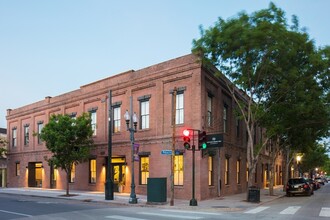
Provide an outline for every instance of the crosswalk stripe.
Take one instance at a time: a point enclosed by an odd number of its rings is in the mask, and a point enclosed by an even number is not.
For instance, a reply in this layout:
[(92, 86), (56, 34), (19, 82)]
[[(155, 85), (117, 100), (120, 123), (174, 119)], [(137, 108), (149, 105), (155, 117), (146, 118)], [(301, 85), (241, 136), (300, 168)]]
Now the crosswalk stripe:
[(182, 210), (178, 210), (168, 209), (164, 209), (160, 211), (169, 212), (181, 213), (196, 214), (211, 215), (222, 215), (221, 213), (207, 212), (192, 211), (186, 210), (188, 211)]
[(182, 219), (201, 219), (204, 217), (190, 216), (186, 216), (188, 215), (182, 216), (178, 215), (164, 214), (157, 213), (145, 212), (138, 212), (138, 214), (149, 215), (157, 216), (166, 217), (177, 219), (181, 218)]
[(129, 217), (116, 215), (112, 215), (110, 216), (105, 216), (105, 218), (113, 219), (124, 220), (144, 220), (146, 219), (136, 218)]
[(280, 212), (280, 214), (291, 214), (292, 215), (296, 213), (301, 207), (299, 206), (291, 206), (287, 208)]
[(327, 207), (323, 207), (320, 212), (319, 216), (322, 217), (330, 217), (330, 208)]
[(258, 207), (254, 209), (250, 210), (244, 213), (251, 214), (255, 214), (265, 210), (269, 208), (270, 207), (259, 206), (261, 207)]

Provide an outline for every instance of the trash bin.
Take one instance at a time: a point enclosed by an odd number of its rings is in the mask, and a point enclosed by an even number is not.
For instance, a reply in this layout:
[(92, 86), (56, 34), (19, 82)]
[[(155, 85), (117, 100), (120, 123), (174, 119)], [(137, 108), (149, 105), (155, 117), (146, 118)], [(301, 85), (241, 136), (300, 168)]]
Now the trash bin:
[(248, 202), (250, 202), (259, 203), (260, 201), (260, 188), (259, 188), (255, 186), (251, 186), (253, 187), (249, 187), (248, 192)]
[(147, 202), (150, 203), (165, 203), (167, 200), (167, 178), (148, 178), (147, 187)]

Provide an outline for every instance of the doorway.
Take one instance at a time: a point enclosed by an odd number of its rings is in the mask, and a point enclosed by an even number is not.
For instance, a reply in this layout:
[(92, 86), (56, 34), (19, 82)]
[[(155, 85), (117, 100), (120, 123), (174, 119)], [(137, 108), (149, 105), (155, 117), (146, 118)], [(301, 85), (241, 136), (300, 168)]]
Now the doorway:
[[(111, 160), (113, 179), (112, 177), (113, 183), (113, 188), (114, 192), (123, 192), (124, 188), (126, 184), (126, 161), (125, 157), (113, 157)], [(107, 158), (106, 156), (106, 160), (107, 162)], [(106, 167), (107, 169), (107, 166)], [(107, 172), (106, 173), (107, 175)]]
[(28, 165), (28, 187), (37, 187), (41, 188), (42, 186), (42, 173), (43, 167), (41, 162), (29, 162)]

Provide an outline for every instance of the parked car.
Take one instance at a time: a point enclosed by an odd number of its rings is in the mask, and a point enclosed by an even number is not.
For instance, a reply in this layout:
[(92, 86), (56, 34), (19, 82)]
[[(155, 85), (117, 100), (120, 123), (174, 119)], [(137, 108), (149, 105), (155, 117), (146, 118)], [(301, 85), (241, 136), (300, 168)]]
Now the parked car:
[(324, 179), (320, 177), (316, 177), (315, 180), (316, 181), (320, 184), (324, 185), (325, 184)]
[(316, 181), (312, 179), (308, 178), (310, 179), (307, 179), (310, 185), (312, 186), (313, 190), (314, 191), (319, 189), (320, 188), (320, 184)]
[(308, 180), (304, 178), (293, 178), (289, 179), (287, 184), (286, 187), (286, 195), (289, 197), (293, 195), (306, 195), (311, 196), (313, 193), (313, 188), (310, 184)]

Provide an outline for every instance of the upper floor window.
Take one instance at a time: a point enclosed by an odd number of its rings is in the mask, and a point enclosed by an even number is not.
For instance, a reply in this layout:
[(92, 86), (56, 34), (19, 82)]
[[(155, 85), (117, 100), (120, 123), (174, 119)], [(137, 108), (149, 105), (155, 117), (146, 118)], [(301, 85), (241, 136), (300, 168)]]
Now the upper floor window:
[(13, 128), (12, 131), (12, 147), (16, 147), (17, 145), (17, 128)]
[(138, 98), (138, 99), (140, 102), (140, 128), (143, 129), (148, 129), (149, 127), (149, 118), (150, 114), (149, 107), (149, 100), (151, 96), (152, 95), (147, 95), (143, 96)]
[(42, 142), (40, 135), (41, 135), (41, 132), (43, 128), (43, 122), (38, 122), (37, 127), (38, 130), (36, 131), (38, 132), (37, 135), (38, 140), (38, 144), (41, 144)]
[(228, 132), (228, 107), (225, 103), (224, 105), (223, 112), (223, 129), (224, 133)]
[(176, 99), (176, 124), (183, 124), (184, 122), (184, 96), (183, 92), (181, 92), (177, 94)]
[(24, 145), (28, 145), (29, 143), (29, 125), (27, 124), (28, 125), (24, 125)]
[(213, 122), (212, 119), (213, 121), (212, 108), (212, 96), (210, 93), (207, 98), (207, 124), (208, 126), (212, 126)]
[(90, 112), (91, 120), (91, 124), (93, 132), (93, 135), (96, 136), (97, 132), (97, 109), (94, 109), (94, 108), (89, 111)]
[(115, 133), (120, 132), (121, 128), (120, 123), (121, 125), (121, 109), (120, 105), (117, 105), (113, 107), (113, 129), (114, 127), (113, 132)]
[(240, 119), (238, 118), (236, 118), (236, 137), (239, 138), (240, 136)]

